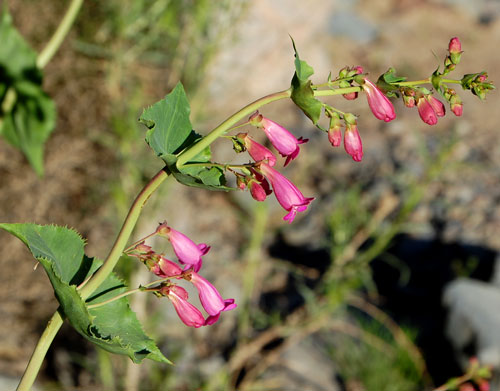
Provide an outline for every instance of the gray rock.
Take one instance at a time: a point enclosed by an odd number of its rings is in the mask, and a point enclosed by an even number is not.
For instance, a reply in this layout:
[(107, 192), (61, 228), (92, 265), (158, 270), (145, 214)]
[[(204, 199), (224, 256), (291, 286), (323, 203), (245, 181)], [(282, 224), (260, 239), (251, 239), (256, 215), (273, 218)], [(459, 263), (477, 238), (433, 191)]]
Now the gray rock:
[[(468, 358), (463, 353), (463, 349), (472, 343), (476, 345), (476, 355), (482, 365), (490, 365), (495, 369), (500, 369), (500, 326), (500, 313), (498, 309), (500, 302), (500, 288), (489, 283), (463, 278), (452, 282), (444, 289), (443, 303), (450, 310), (446, 328), (446, 334), (457, 351), (460, 360), (464, 369), (467, 367)], [(492, 385), (500, 385), (498, 377), (492, 381)], [(499, 389), (495, 387), (491, 389)]]

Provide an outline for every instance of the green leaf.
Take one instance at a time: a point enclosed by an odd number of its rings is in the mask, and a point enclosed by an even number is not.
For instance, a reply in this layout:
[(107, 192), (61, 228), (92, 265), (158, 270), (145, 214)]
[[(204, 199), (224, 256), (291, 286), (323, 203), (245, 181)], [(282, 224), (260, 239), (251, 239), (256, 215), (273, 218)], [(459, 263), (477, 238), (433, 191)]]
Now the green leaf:
[[(40, 176), (44, 175), (43, 161), (44, 145), (55, 127), (56, 117), (55, 103), (39, 88), (37, 88), (38, 95), (32, 96), (19, 94), (13, 109), (3, 118), (2, 134), (8, 142), (22, 151), (35, 171)], [(31, 87), (37, 87), (32, 84)]]
[(291, 84), (292, 89), (291, 98), (296, 105), (303, 111), (305, 115), (309, 117), (315, 126), (319, 120), (323, 106), (322, 102), (314, 97), (314, 91), (312, 88), (312, 82), (308, 78), (314, 74), (313, 68), (306, 62), (300, 59), (294, 42), (292, 38), (292, 42), (295, 54), (295, 72)]
[(186, 147), (185, 143), (190, 137), (192, 130), (192, 126), (189, 118), (190, 112), (190, 107), (182, 84), (179, 82), (173, 90), (166, 97), (144, 111), (138, 120), (149, 128), (146, 135), (146, 141), (157, 155), (157, 156), (162, 157), (168, 154), (176, 154)]
[(11, 80), (21, 80), (25, 79), (37, 81), (41, 81), (41, 73), (36, 66), (37, 53), (32, 49), (12, 24), (12, 19), (5, 6), (0, 19), (0, 35), (2, 44), (0, 46), (0, 80), (7, 78)]
[(383, 80), (387, 83), (391, 84), (394, 83), (398, 83), (403, 82), (407, 79), (406, 77), (402, 77), (396, 76), (395, 71), (395, 69), (391, 67), (382, 75)]
[(164, 357), (153, 341), (144, 332), (135, 314), (130, 308), (126, 297), (120, 299), (96, 308), (88, 309), (87, 305), (102, 302), (114, 297), (127, 290), (125, 284), (112, 273), (85, 303), (76, 288), (97, 270), (102, 263), (98, 260), (89, 258), (84, 255), (84, 241), (76, 231), (67, 228), (55, 226), (42, 226), (34, 224), (0, 224), (1, 228), (16, 236), (25, 243), (35, 258), (41, 263), (48, 275), (62, 310), (72, 325), (80, 334), (93, 343), (110, 352), (129, 356), (135, 362), (139, 364), (145, 357), (160, 362), (171, 363), (168, 359)]
[(41, 176), (43, 172), (43, 150), (44, 144), (55, 127), (56, 112), (54, 103), (43, 91), (41, 87), (42, 79), (41, 71), (37, 68), (36, 63), (37, 54), (25, 41), (12, 24), (12, 20), (8, 12), (4, 11), (0, 18), (0, 35), (2, 44), (0, 46), (0, 98), (2, 106), (9, 108), (0, 120), (0, 133), (14, 146), (22, 151), (37, 174)]
[(176, 86), (166, 97), (145, 110), (139, 119), (148, 129), (146, 136), (146, 141), (157, 155), (164, 160), (170, 171), (179, 182), (189, 186), (199, 187), (212, 190), (232, 190), (232, 188), (225, 186), (226, 180), (224, 173), (221, 169), (214, 167), (208, 167), (200, 165), (189, 167), (189, 164), (198, 163), (209, 163), (211, 158), (211, 151), (209, 146), (188, 162), (180, 170), (176, 168), (177, 155), (185, 149), (196, 143), (202, 137), (193, 130), (189, 117), (190, 113), (190, 106), (183, 87), (180, 81)]

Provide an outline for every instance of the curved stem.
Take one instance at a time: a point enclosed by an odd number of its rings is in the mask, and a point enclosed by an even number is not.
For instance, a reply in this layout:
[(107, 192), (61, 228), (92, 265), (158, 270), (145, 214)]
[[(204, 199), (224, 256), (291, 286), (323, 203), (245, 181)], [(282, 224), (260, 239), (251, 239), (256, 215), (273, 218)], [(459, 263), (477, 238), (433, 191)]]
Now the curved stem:
[(19, 391), (30, 391), (34, 382), (42, 364), (44, 358), (52, 342), (63, 323), (64, 320), (58, 310), (53, 315), (39, 340), (35, 349), (31, 357), (26, 369), (16, 390)]
[[(141, 191), (134, 201), (124, 222), (121, 230), (108, 256), (103, 265), (81, 289), (80, 294), (84, 300), (97, 289), (112, 271), (119, 259), (138, 219), (144, 205), (150, 196), (169, 175), (165, 168), (157, 173), (151, 180)], [(64, 320), (59, 311), (56, 311), (49, 322), (40, 339), (29, 362), (24, 374), (16, 391), (29, 391), (35, 380), (47, 351), (56, 335)]]
[(235, 124), (245, 117), (251, 114), (263, 106), (274, 101), (289, 98), (292, 91), (290, 87), (287, 90), (268, 95), (253, 102), (243, 108), (228, 118), (204, 137), (197, 143), (180, 154), (177, 161), (177, 168), (181, 168), (185, 164), (192, 158), (202, 151), (219, 137), (223, 135)]
[(81, 288), (80, 293), (84, 300), (88, 298), (104, 281), (112, 271), (116, 265), (120, 257), (124, 250), (128, 240), (139, 217), (143, 207), (151, 195), (169, 175), (165, 167), (158, 172), (142, 190), (136, 198), (133, 203), (117, 238), (108, 256), (99, 270), (93, 276), (85, 286)]
[(77, 16), (83, 2), (83, 0), (72, 0), (72, 1), (69, 7), (55, 32), (47, 44), (37, 57), (37, 63), (38, 68), (43, 68), (51, 59), (57, 51), (68, 33)]

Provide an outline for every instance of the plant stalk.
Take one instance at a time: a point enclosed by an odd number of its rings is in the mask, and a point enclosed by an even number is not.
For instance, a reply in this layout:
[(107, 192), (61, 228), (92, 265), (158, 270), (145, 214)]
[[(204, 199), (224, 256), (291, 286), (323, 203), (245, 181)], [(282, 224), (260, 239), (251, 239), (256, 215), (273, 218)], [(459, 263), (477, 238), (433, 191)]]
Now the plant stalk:
[(65, 14), (58, 27), (47, 44), (37, 57), (37, 67), (41, 69), (45, 67), (55, 54), (61, 45), (72, 26), (78, 14), (84, 0), (72, 0), (71, 4)]

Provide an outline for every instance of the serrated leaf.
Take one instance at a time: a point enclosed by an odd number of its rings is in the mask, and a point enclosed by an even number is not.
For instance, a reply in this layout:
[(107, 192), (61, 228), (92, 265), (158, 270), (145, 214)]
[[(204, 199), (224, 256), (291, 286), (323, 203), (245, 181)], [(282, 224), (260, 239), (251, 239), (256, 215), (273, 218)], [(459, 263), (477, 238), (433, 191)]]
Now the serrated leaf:
[(199, 165), (189, 167), (189, 164), (210, 162), (211, 156), (210, 146), (206, 148), (179, 170), (176, 166), (177, 154), (197, 142), (202, 137), (193, 130), (189, 117), (190, 107), (182, 84), (178, 83), (174, 89), (163, 99), (145, 110), (139, 119), (148, 129), (146, 136), (146, 141), (157, 155), (162, 158), (177, 181), (185, 185), (214, 190), (231, 190), (232, 188), (225, 186), (226, 180), (223, 170), (214, 167), (207, 167)]
[(308, 78), (314, 74), (313, 68), (306, 62), (300, 59), (294, 42), (292, 38), (293, 47), (295, 54), (295, 72), (291, 84), (292, 89), (291, 96), (292, 101), (303, 111), (305, 115), (309, 117), (315, 126), (319, 120), (323, 106), (322, 102), (314, 97), (314, 91), (312, 88), (312, 82)]
[(141, 362), (145, 357), (160, 362), (170, 363), (168, 359), (164, 357), (153, 341), (144, 332), (135, 314), (130, 308), (126, 297), (120, 299), (99, 307), (88, 309), (87, 305), (94, 304), (107, 300), (123, 292), (127, 289), (124, 283), (114, 275), (110, 275), (85, 303), (76, 287), (93, 274), (102, 263), (98, 260), (89, 258), (84, 255), (84, 241), (76, 231), (67, 228), (55, 226), (42, 226), (34, 224), (0, 224), (1, 228), (16, 236), (25, 243), (36, 259), (41, 263), (48, 275), (62, 310), (74, 328), (87, 339), (97, 345), (111, 352), (128, 356), (135, 362)]
[[(0, 74), (0, 97), (2, 101), (8, 97), (11, 101), (12, 109), (7, 111), (0, 122), (0, 133), (14, 146), (22, 151), (37, 174), (41, 176), (43, 172), (43, 150), (44, 144), (55, 127), (55, 104), (41, 89), (42, 75), (36, 64), (37, 53), (28, 45), (12, 24), (12, 20), (8, 12), (4, 11), (1, 16), (0, 23)], [(11, 94), (6, 93), (11, 89)]]

